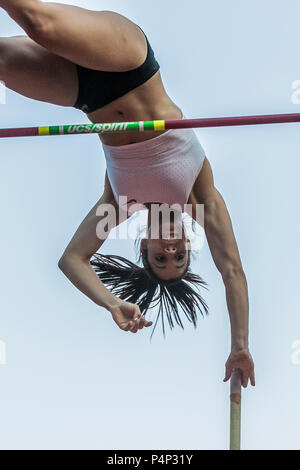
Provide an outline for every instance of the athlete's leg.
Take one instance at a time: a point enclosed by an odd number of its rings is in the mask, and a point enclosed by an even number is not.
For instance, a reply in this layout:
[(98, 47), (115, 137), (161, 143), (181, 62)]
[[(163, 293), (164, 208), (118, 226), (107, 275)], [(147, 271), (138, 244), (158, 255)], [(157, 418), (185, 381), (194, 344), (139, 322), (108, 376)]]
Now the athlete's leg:
[(94, 11), (75, 6), (57, 3), (43, 2), (39, 0), (0, 0), (0, 7), (4, 8), (11, 17), (23, 28), (30, 38), (50, 51), (80, 65), (97, 70), (112, 71), (124, 71), (136, 68), (146, 59), (146, 40), (141, 30), (127, 18), (112, 11)]
[(8, 38), (0, 38), (0, 80), (4, 81), (6, 86), (16, 92), (24, 96), (37, 100), (63, 106), (73, 106), (76, 100), (78, 91), (78, 81), (76, 67), (73, 63), (48, 51), (26, 36), (16, 36)]

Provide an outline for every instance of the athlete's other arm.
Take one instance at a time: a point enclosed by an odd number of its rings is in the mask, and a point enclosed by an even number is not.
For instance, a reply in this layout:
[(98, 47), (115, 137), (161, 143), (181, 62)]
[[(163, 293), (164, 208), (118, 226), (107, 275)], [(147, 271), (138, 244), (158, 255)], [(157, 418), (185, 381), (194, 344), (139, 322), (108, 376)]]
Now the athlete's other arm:
[[(120, 299), (113, 294), (106, 288), (93, 269), (90, 264), (91, 257), (97, 252), (109, 235), (110, 231), (116, 226), (129, 217), (127, 211), (123, 211), (122, 215), (119, 207), (114, 198), (108, 178), (106, 173), (105, 182), (105, 188), (102, 196), (83, 221), (76, 232), (58, 263), (60, 269), (72, 283), (78, 289), (98, 305), (104, 308), (110, 312), (114, 320), (122, 330), (136, 333), (138, 330), (152, 325), (152, 322), (147, 322), (142, 316), (138, 306)], [(99, 223), (104, 220), (107, 221), (107, 212), (102, 216), (97, 215), (97, 209), (104, 204), (109, 204), (111, 208), (111, 215), (104, 233), (99, 233)], [(116, 216), (112, 215), (114, 211)]]
[(250, 378), (250, 384), (255, 385), (254, 370), (254, 364), (248, 348), (248, 328), (249, 306), (247, 280), (242, 265), (230, 217), (223, 198), (214, 185), (214, 180), (211, 167), (209, 162), (206, 158), (202, 169), (197, 179), (193, 189), (193, 193), (195, 197), (195, 202), (199, 204), (204, 204), (204, 228), (211, 253), (216, 266), (222, 276), (226, 291), (226, 297), (231, 326), (231, 353), (226, 364), (226, 372), (224, 381), (229, 380), (233, 368), (241, 369), (243, 373), (242, 385), (246, 387)]

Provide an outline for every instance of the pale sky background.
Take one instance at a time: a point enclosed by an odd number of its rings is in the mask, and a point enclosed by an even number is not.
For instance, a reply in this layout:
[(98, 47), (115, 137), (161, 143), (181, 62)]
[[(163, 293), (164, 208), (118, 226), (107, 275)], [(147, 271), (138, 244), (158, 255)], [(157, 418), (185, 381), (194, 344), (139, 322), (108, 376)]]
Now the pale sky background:
[[(102, 193), (105, 168), (104, 154), (97, 136), (78, 136), (10, 139), (0, 141), (0, 163), (1, 259), (0, 340), (6, 344), (6, 365), (0, 366), (0, 449), (227, 449), (229, 440), (229, 383), (223, 384), (224, 366), (230, 350), (230, 328), (222, 281), (213, 263), (206, 243), (191, 266), (210, 284), (204, 295), (210, 307), (210, 317), (199, 320), (197, 331), (187, 322), (185, 332), (177, 328), (164, 340), (159, 326), (150, 344), (151, 329), (134, 336), (120, 331), (107, 313), (74, 288), (58, 269), (57, 262), (81, 221)], [(299, 298), (299, 220), (300, 124), (197, 130), (198, 135), (212, 165), (217, 187), (224, 197), (231, 215), (249, 285), (250, 305), (250, 349), (255, 361), (257, 386), (243, 391), (242, 426), (242, 449), (299, 449), (299, 411), (300, 355), (291, 346), (300, 339)], [(188, 118), (300, 112), (300, 106), (292, 103), (292, 82), (300, 80), (299, 33), (300, 3), (296, 0), (233, 0), (141, 2), (137, 0), (86, 1), (65, 2), (93, 9), (117, 11), (138, 23), (147, 35), (158, 59), (167, 92)], [(8, 91), (6, 105), (0, 105), (0, 128), (88, 122), (81, 111), (33, 101)], [(133, 243), (107, 241), (101, 251), (127, 256), (135, 262)], [(22, 34), (22, 30), (1, 10), (0, 27), (2, 37)]]

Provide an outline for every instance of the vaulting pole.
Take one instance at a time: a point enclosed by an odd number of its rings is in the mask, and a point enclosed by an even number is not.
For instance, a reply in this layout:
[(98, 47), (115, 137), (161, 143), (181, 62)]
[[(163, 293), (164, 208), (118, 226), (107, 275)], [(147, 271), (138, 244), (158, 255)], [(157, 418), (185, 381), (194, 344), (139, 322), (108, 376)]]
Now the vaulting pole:
[(285, 114), (265, 115), (251, 116), (196, 119), (170, 120), (140, 121), (133, 122), (103, 123), (73, 125), (50, 126), (23, 128), (18, 128), (0, 129), (0, 138), (15, 137), (23, 137), (60, 135), (93, 134), (129, 132), (160, 131), (173, 129), (196, 128), (224, 127), (252, 125), (274, 124), (285, 123), (293, 123), (300, 122), (300, 113), (294, 114)]
[(239, 369), (234, 369), (232, 372), (230, 384), (230, 450), (240, 450), (241, 446), (241, 374)]

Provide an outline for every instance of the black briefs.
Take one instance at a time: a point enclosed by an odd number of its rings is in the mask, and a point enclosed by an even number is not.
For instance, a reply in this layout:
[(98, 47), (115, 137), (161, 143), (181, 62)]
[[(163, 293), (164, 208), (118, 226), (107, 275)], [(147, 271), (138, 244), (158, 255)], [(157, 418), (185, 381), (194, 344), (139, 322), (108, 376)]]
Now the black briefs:
[(76, 64), (79, 82), (79, 93), (74, 107), (81, 110), (87, 114), (99, 109), (131, 91), (149, 80), (161, 67), (156, 60), (152, 49), (147, 37), (144, 32), (147, 41), (148, 51), (146, 61), (140, 66), (133, 70), (125, 72), (112, 72), (100, 71), (86, 68)]

